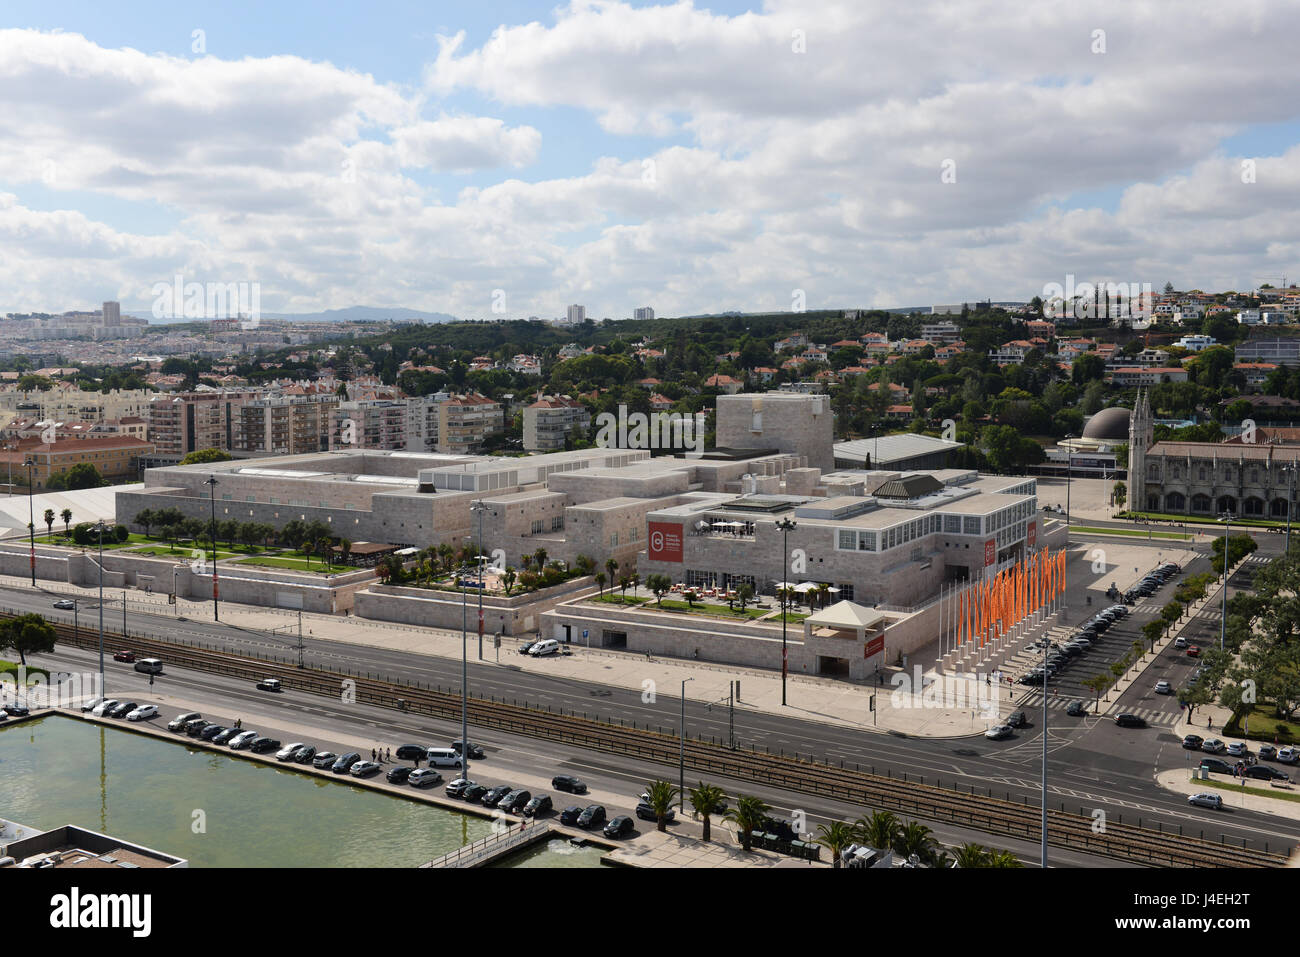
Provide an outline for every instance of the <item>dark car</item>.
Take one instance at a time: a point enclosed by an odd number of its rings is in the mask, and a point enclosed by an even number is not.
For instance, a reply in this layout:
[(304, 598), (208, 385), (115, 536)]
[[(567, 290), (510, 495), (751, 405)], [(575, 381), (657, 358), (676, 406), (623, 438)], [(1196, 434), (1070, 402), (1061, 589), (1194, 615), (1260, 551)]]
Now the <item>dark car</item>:
[(1201, 760), (1199, 767), (1215, 773), (1228, 774), (1230, 775), (1234, 773), (1234, 768), (1232, 764), (1220, 759), (1206, 757)]
[(220, 734), (227, 729), (223, 726), (213, 723), (205, 726), (198, 734), (199, 739), (205, 741), (211, 741)]
[(1182, 747), (1188, 750), (1200, 750), (1204, 740), (1202, 737), (1194, 734), (1188, 734), (1183, 738)]
[(409, 744), (400, 746), (395, 753), (398, 760), (424, 760), (427, 755), (427, 747), (420, 745)]
[(1066, 711), (1067, 715), (1074, 716), (1084, 716), (1088, 713), (1084, 702), (1075, 700), (1070, 704)]
[(277, 750), (281, 747), (281, 741), (272, 738), (263, 736), (256, 739), (249, 744), (249, 750), (253, 753), (265, 753), (270, 751)]
[(349, 772), (352, 767), (361, 760), (359, 752), (348, 752), (337, 759), (331, 766), (332, 773), (340, 774)]
[[(211, 724), (206, 719), (201, 717), (197, 717), (186, 722), (183, 726), (184, 732), (189, 736), (196, 737), (206, 728)], [(218, 728), (222, 727), (217, 725)]]
[[(636, 816), (642, 820), (653, 821), (657, 822), (657, 817), (652, 805), (644, 801), (640, 801), (637, 805), (635, 811)], [(668, 808), (665, 817), (665, 822), (672, 823), (675, 819), (675, 813), (672, 808)]]
[(621, 838), (629, 836), (634, 833), (635, 827), (635, 823), (631, 817), (623, 815), (613, 819), (606, 824), (603, 830), (604, 836), (608, 838)]
[(551, 783), (553, 788), (557, 790), (580, 795), (587, 793), (587, 785), (579, 779), (575, 777), (567, 775), (558, 775), (553, 778)]
[(528, 655), (533, 645), (540, 644), (542, 639), (538, 638), (524, 643), (519, 649), (519, 654)]
[(305, 764), (314, 761), (316, 754), (315, 746), (307, 745), (294, 752), (291, 759), (294, 763)]
[(509, 794), (514, 790), (512, 786), (508, 785), (501, 785), (493, 787), (489, 790), (481, 797), (480, 801), (485, 807), (494, 808)]
[[(19, 703), (15, 702), (13, 703), (4, 705), (0, 710), (5, 716), (20, 717), (29, 715), (29, 708)], [(109, 714), (109, 716), (117, 716), (115, 707)], [(135, 706), (131, 704), (132, 711)]]
[(386, 779), (389, 783), (400, 784), (405, 784), (410, 774), (413, 769), (406, 766), (398, 766), (389, 770), (386, 775)]
[(1135, 728), (1141, 728), (1146, 726), (1146, 721), (1141, 716), (1131, 713), (1122, 713), (1117, 715), (1115, 720), (1118, 727)]
[(1022, 710), (1017, 710), (1008, 716), (1005, 723), (1014, 728), (1024, 727), (1026, 724), (1026, 713)]
[(573, 826), (577, 825), (579, 819), (584, 812), (583, 808), (579, 806), (568, 806), (561, 812), (559, 820), (562, 825)]
[(1288, 781), (1289, 777), (1287, 774), (1271, 766), (1256, 764), (1245, 769), (1245, 776), (1251, 778)]
[[(472, 760), (483, 760), (485, 756), (484, 748), (470, 741), (468, 757)], [(450, 743), (449, 747), (459, 755), (462, 750), (462, 743), (459, 739)]]
[(516, 789), (511, 791), (496, 805), (498, 809), (510, 813), (520, 813), (532, 798), (531, 792), (523, 789)]
[(445, 789), (445, 793), (450, 797), (463, 797), (464, 791), (471, 787), (476, 786), (476, 782), (470, 779), (466, 779), (462, 777), (458, 777), (450, 782)]
[(474, 783), (470, 785), (462, 790), (459, 796), (466, 801), (480, 801), (489, 790), (486, 785)]
[(133, 663), (136, 659), (135, 653), (133, 651), (125, 650), (119, 650), (113, 654), (113, 659), (120, 662)]
[(527, 802), (521, 812), (524, 817), (537, 817), (550, 812), (553, 808), (552, 799), (546, 795), (536, 795)]
[(233, 727), (229, 727), (218, 734), (211, 739), (212, 743), (222, 745), (228, 744), (231, 739), (242, 733), (242, 729)]
[(338, 759), (338, 755), (329, 751), (320, 751), (312, 759), (313, 766), (318, 769), (329, 769)]
[(586, 829), (602, 826), (606, 820), (606, 811), (603, 806), (594, 804), (585, 808), (577, 819), (577, 826)]
[[(128, 702), (119, 705), (106, 712), (106, 716), (113, 718), (123, 718), (127, 714), (136, 709), (139, 705), (135, 702)], [(12, 711), (7, 713), (13, 714)]]

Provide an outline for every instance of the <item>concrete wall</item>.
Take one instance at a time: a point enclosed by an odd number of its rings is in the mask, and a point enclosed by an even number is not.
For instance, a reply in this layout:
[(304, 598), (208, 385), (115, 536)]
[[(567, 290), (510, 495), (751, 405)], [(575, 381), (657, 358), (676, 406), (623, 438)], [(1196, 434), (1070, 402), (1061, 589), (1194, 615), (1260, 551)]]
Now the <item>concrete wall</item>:
[[(477, 635), (479, 595), (471, 590), (463, 600), (459, 592), (374, 584), (355, 593), (354, 614), (363, 618), (455, 630), (463, 626), (467, 609), (469, 630)], [(540, 593), (535, 592), (508, 597), (483, 595), (484, 633), (490, 635), (500, 632), (506, 636), (528, 634), (537, 628), (542, 614), (562, 602), (596, 590), (593, 576), (575, 579)]]

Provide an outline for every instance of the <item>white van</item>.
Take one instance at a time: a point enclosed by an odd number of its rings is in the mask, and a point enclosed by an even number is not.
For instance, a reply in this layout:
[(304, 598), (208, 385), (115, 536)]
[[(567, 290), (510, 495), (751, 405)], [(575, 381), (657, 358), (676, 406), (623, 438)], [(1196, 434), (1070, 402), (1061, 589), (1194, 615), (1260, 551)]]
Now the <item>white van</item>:
[(548, 639), (539, 642), (530, 647), (529, 652), (531, 656), (537, 657), (550, 655), (559, 653), (560, 647), (560, 643), (554, 639)]
[(156, 658), (145, 658), (136, 662), (134, 667), (136, 671), (148, 674), (161, 674), (163, 669), (163, 664), (161, 660)]
[(458, 768), (462, 767), (461, 755), (453, 749), (447, 748), (428, 748), (426, 754), (430, 767)]

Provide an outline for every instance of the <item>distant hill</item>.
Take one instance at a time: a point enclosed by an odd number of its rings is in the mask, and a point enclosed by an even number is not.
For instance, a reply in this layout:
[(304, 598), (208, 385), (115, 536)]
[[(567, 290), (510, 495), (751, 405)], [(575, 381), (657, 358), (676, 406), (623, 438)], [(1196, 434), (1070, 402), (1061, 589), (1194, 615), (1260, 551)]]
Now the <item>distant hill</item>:
[[(387, 320), (433, 323), (456, 322), (458, 318), (450, 314), (395, 307), (352, 306), (345, 308), (313, 313), (262, 313), (263, 318), (291, 321), (318, 322), (382, 321)], [(156, 320), (147, 314), (138, 317), (147, 319), (153, 324), (171, 324), (195, 321), (186, 319)]]

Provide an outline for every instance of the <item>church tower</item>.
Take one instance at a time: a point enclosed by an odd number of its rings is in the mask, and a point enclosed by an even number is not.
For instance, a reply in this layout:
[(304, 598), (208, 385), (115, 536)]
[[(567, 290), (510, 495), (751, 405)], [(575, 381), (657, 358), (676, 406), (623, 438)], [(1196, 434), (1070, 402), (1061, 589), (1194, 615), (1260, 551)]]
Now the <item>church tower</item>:
[(1137, 398), (1130, 422), (1128, 460), (1128, 507), (1132, 510), (1145, 510), (1147, 505), (1146, 496), (1146, 468), (1145, 455), (1153, 440), (1154, 426), (1146, 390), (1139, 389)]

